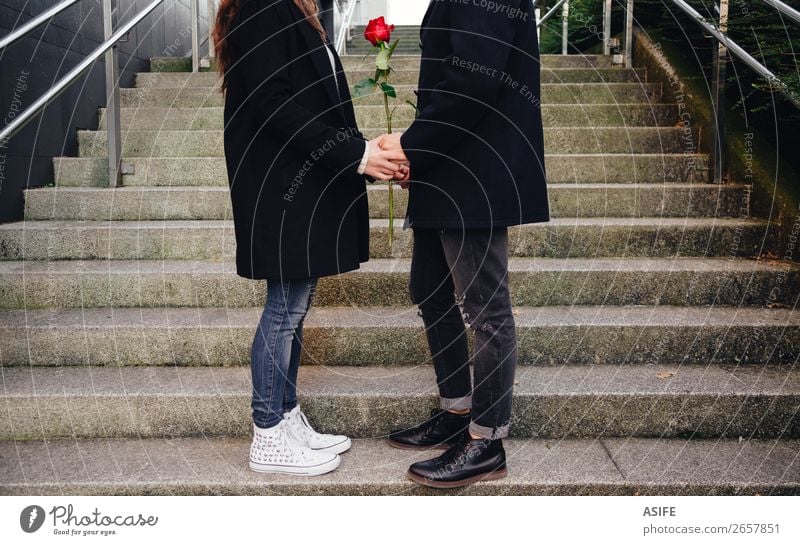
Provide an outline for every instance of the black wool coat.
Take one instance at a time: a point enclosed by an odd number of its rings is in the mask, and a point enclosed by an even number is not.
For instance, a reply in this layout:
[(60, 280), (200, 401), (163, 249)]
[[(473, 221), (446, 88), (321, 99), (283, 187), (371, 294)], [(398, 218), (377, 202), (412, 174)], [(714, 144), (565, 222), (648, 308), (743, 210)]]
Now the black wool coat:
[(322, 39), (291, 0), (245, 0), (238, 11), (227, 39), (235, 60), (225, 74), (227, 85), (224, 107), (224, 151), (235, 225), (237, 274), (250, 279), (298, 279), (331, 275), (357, 269), (360, 263), (368, 260), (369, 223), (365, 177), (356, 173), (365, 149), (365, 140), (358, 128), (343, 68), (337, 55), (335, 79)]
[(407, 222), (411, 227), (478, 227), (503, 226), (546, 221), (550, 220), (545, 168), (540, 92), (540, 61), (533, 8), (530, 0), (498, 0), (488, 3), (471, 0), (432, 0), (423, 21), (420, 36), (422, 61), (419, 79), (417, 119), (401, 137), (401, 144), (410, 161), (411, 177)]

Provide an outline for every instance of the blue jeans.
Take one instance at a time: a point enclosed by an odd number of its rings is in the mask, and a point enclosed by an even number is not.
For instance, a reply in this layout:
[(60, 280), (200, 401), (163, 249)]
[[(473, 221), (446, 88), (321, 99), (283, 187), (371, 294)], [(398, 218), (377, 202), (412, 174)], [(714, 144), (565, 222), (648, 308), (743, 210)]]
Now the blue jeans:
[(253, 341), (251, 353), (251, 366), (253, 389), (251, 408), (254, 422), (260, 428), (274, 427), (283, 419), (283, 414), (292, 410), (297, 404), (296, 384), (302, 345), (302, 332), (304, 319), (312, 303), (317, 283), (317, 278), (298, 280), (268, 280), (265, 306)]

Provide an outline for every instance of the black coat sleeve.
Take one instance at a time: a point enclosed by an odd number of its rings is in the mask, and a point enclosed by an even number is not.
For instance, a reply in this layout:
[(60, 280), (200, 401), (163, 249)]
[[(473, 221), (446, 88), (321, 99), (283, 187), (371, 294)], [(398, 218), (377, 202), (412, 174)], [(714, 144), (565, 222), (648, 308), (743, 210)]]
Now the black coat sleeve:
[[(516, 25), (523, 23), (502, 11), (490, 12), (478, 2), (448, 3), (449, 22), (447, 26), (450, 37), (451, 53), (441, 61), (441, 78), (434, 88), (427, 90), (428, 99), (414, 122), (401, 137), (401, 144), (410, 162), (412, 169), (425, 170), (439, 161), (465, 137), (493, 107), (503, 84), (503, 72), (512, 48)], [(519, 9), (521, 0), (495, 0), (495, 4), (503, 6), (508, 10)], [(443, 32), (437, 29), (430, 32)]]
[[(299, 31), (292, 25), (307, 24), (303, 21), (295, 23), (292, 19), (285, 1), (274, 1), (268, 2), (244, 2), (236, 19), (240, 22), (232, 32), (239, 56), (237, 69), (243, 77), (252, 102), (262, 121), (262, 129), (277, 138), (285, 140), (290, 148), (305, 157), (315, 153), (320, 163), (338, 172), (345, 170), (356, 170), (364, 152), (364, 140), (345, 133), (319, 120), (317, 116), (296, 101), (289, 74), (289, 67), (293, 61), (289, 48), (288, 33)], [(322, 154), (317, 153), (328, 142), (334, 142), (329, 151)]]

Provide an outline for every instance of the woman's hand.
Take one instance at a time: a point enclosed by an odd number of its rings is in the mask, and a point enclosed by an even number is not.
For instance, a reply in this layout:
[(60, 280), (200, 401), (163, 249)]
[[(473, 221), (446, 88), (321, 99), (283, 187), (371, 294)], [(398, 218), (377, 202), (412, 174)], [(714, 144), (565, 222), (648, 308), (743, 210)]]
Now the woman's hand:
[(410, 167), (405, 164), (401, 164), (399, 169), (398, 175), (395, 179), (398, 183), (399, 186), (403, 189), (407, 189), (409, 183), (408, 181), (410, 177)]
[(401, 171), (401, 166), (408, 160), (402, 151), (381, 149), (377, 138), (367, 142), (370, 147), (369, 158), (364, 173), (378, 180), (387, 180), (405, 177)]

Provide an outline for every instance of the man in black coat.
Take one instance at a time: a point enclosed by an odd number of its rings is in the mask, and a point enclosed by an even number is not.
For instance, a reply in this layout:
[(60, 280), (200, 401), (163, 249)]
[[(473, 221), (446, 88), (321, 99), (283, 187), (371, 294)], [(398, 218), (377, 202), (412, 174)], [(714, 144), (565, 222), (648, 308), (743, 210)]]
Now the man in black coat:
[[(413, 301), (419, 306), (428, 337), (440, 395), (440, 410), (434, 410), (430, 419), (413, 428), (391, 432), (389, 442), (398, 448), (450, 447), (442, 456), (410, 466), (408, 475), (414, 481), (434, 487), (453, 487), (507, 475), (502, 439), (508, 435), (517, 352), (514, 320), (508, 286), (508, 226), (550, 220), (544, 163), (542, 116), (540, 108), (540, 64), (536, 28), (531, 1), (523, 0), (432, 0), (422, 23), (421, 36), (422, 59), (419, 81), (417, 118), (405, 133), (385, 136), (380, 142), (383, 149), (403, 149), (411, 166), (406, 224), (415, 232), (409, 289)], [(464, 318), (474, 331), (474, 385), (473, 389)]]

